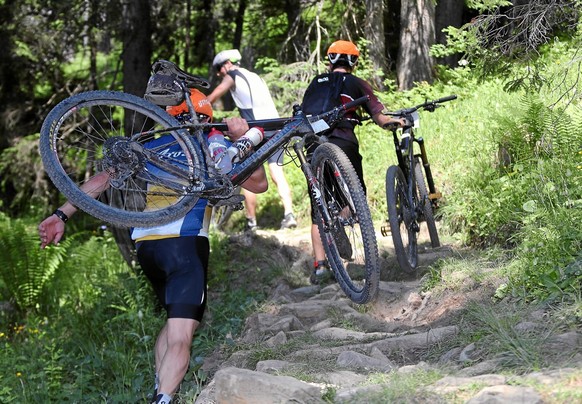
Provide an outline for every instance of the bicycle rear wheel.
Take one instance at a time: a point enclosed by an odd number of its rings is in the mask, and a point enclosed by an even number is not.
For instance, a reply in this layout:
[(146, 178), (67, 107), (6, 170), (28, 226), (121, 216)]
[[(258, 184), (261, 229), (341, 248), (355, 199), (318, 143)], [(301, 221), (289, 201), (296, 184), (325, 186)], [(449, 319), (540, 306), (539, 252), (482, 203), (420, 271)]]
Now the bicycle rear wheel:
[[(350, 161), (340, 148), (330, 143), (324, 143), (316, 148), (312, 160), (312, 166), (322, 191), (322, 205), (316, 215), (320, 236), (330, 265), (341, 288), (353, 302), (363, 304), (372, 301), (377, 295), (380, 273), (377, 243), (370, 212), (362, 186)], [(331, 223), (324, 223), (321, 211), (328, 213), (331, 218)]]
[(407, 184), (402, 170), (397, 166), (390, 166), (387, 171), (386, 178), (386, 193), (388, 209), (388, 218), (396, 256), (400, 267), (406, 272), (411, 273), (416, 269), (418, 261), (417, 238), (417, 229), (418, 225), (414, 219), (414, 206), (410, 206), (407, 196)]
[(422, 216), (427, 226), (431, 242), (431, 246), (435, 248), (440, 246), (440, 242), (437, 230), (432, 207), (423, 173), (421, 161), (416, 157), (414, 161), (415, 167), (415, 179), (417, 183), (418, 196), (418, 200), (421, 205)]
[[(93, 91), (75, 95), (64, 100), (51, 110), (42, 125), (40, 140), (40, 153), (46, 171), (55, 185), (73, 204), (91, 215), (120, 227), (148, 227), (168, 223), (182, 216), (196, 204), (198, 196), (188, 192), (191, 180), (201, 176), (204, 161), (200, 150), (186, 130), (170, 130), (164, 133), (163, 128), (180, 127), (179, 122), (159, 107), (139, 97), (124, 93), (111, 91)], [(86, 183), (102, 172), (108, 173), (107, 189), (101, 192), (88, 189), (91, 183)], [(162, 130), (156, 134), (146, 133), (153, 130)], [(86, 192), (93, 192), (92, 197)]]

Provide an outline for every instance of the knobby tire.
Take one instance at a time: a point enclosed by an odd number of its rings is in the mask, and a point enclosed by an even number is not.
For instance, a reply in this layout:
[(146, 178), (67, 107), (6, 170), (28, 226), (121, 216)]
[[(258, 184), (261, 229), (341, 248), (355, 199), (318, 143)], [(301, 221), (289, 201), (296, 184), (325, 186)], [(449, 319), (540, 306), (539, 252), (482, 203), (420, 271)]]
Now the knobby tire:
[(400, 167), (396, 166), (390, 166), (387, 171), (386, 178), (386, 193), (388, 212), (388, 218), (396, 256), (400, 267), (404, 271), (408, 273), (413, 273), (417, 266), (418, 261), (417, 238), (417, 232), (411, 228), (414, 206), (410, 206), (407, 197), (407, 183)]
[[(150, 227), (168, 223), (181, 217), (197, 203), (198, 196), (178, 188), (187, 185), (188, 181), (179, 180), (151, 161), (149, 156), (143, 152), (143, 144), (153, 139), (153, 135), (137, 137), (132, 141), (125, 141), (136, 134), (180, 125), (178, 121), (161, 108), (139, 97), (115, 91), (92, 91), (75, 95), (64, 100), (51, 110), (42, 125), (40, 140), (40, 153), (46, 171), (55, 185), (68, 199), (72, 204), (95, 217), (120, 227)], [(200, 149), (186, 130), (166, 131), (168, 145), (177, 143), (187, 162), (178, 162), (159, 148), (153, 152), (175, 165), (179, 165), (194, 178), (200, 178), (204, 162)], [(102, 171), (109, 172), (109, 184), (114, 184), (95, 198), (87, 195), (81, 187), (89, 178)], [(125, 154), (119, 154), (114, 158), (104, 158), (105, 151), (120, 150), (119, 145), (126, 145)], [(127, 174), (120, 179), (120, 172)], [(144, 209), (147, 200), (148, 212)]]
[(352, 301), (359, 304), (364, 304), (373, 300), (377, 295), (380, 273), (378, 250), (372, 219), (363, 188), (351, 163), (345, 154), (338, 146), (325, 142), (315, 150), (311, 163), (322, 191), (322, 209), (328, 212), (332, 219), (332, 223), (324, 224), (320, 210), (316, 209), (317, 223), (328, 261), (341, 288)]

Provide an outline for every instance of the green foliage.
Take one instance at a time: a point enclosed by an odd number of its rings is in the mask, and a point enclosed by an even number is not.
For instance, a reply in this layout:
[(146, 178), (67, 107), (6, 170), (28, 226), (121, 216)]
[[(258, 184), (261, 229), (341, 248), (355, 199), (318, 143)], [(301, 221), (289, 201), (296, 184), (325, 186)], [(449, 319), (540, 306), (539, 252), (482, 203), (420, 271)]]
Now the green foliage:
[(55, 248), (40, 249), (38, 235), (19, 220), (12, 220), (1, 214), (0, 219), (0, 287), (0, 295), (2, 299), (13, 302), (20, 311), (40, 309), (41, 307), (46, 310), (47, 301), (46, 296), (50, 295), (48, 287), (54, 278), (59, 266), (63, 261), (66, 255), (67, 242), (63, 242), (63, 246)]
[(465, 3), (469, 8), (476, 10), (480, 12), (484, 12), (489, 10), (493, 10), (499, 7), (505, 7), (513, 5), (510, 1), (504, 0), (466, 0)]
[(14, 146), (0, 151), (0, 189), (7, 195), (12, 195), (9, 205), (5, 208), (19, 212), (26, 211), (29, 204), (35, 201), (42, 201), (46, 204), (46, 198), (48, 185), (46, 181), (42, 176), (43, 171), (38, 149), (38, 143), (39, 135), (35, 134), (23, 138)]
[(458, 28), (456, 27), (450, 26), (441, 30), (447, 35), (447, 40), (446, 44), (433, 44), (430, 51), (433, 57), (440, 58), (457, 54), (464, 54), (474, 47), (477, 47), (478, 41), (474, 31), (469, 30), (464, 27)]
[(537, 370), (546, 365), (547, 355), (547, 349), (544, 345), (550, 335), (551, 327), (536, 330), (536, 332), (521, 332), (517, 329), (516, 325), (523, 321), (523, 312), (516, 311), (515, 308), (508, 307), (498, 308), (474, 304), (470, 308), (468, 312), (469, 321), (474, 323), (473, 333), (480, 336), (477, 346), (489, 354), (503, 354), (504, 366), (519, 369), (523, 371)]
[[(20, 315), (10, 323), (2, 322), (0, 329), (0, 344), (7, 349), (0, 350), (0, 370), (6, 395), (3, 400), (30, 403), (70, 400), (78, 402), (96, 402), (102, 400), (117, 402), (143, 401), (153, 382), (153, 341), (163, 322), (153, 304), (152, 291), (144, 277), (135, 275), (125, 264), (112, 237), (94, 237), (85, 242), (79, 242), (80, 238), (70, 238), (56, 247), (49, 247), (44, 251), (66, 255), (67, 259), (61, 261), (47, 285), (37, 297), (50, 303), (44, 305), (42, 313), (29, 312), (27, 316)], [(22, 357), (35, 358), (31, 361), (22, 361)]]
[(473, 146), (481, 152), (475, 155), (474, 168), (458, 181), (445, 212), (452, 228), (463, 231), (468, 242), (476, 245), (489, 246), (495, 244), (515, 248), (513, 291), (526, 298), (556, 298), (572, 292), (579, 288), (581, 277), (576, 271), (566, 274), (563, 269), (573, 261), (581, 249), (582, 235), (577, 224), (582, 218), (578, 207), (582, 198), (580, 155), (575, 146), (582, 143), (580, 114), (559, 108), (550, 109), (538, 98), (530, 94), (527, 98), (522, 98), (519, 107), (512, 110), (512, 116), (506, 115), (499, 119), (488, 135), (488, 142)]

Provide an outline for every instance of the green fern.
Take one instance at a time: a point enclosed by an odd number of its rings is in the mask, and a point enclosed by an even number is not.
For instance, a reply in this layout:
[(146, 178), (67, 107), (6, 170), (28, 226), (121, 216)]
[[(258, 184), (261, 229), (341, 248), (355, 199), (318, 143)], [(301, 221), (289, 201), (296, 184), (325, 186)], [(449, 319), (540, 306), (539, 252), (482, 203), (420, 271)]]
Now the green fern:
[(19, 310), (39, 309), (41, 301), (43, 288), (51, 280), (67, 253), (68, 241), (63, 241), (60, 246), (47, 248), (43, 250), (40, 249), (38, 235), (19, 220), (12, 220), (4, 218), (0, 223), (0, 279), (4, 285), (3, 298), (13, 302)]

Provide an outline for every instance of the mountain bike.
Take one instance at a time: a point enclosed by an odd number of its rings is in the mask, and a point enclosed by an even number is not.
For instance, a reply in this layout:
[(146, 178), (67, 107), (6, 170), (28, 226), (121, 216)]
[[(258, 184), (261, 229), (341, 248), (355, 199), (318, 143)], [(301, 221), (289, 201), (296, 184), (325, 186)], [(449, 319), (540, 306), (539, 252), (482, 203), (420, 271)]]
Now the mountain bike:
[[(95, 217), (121, 227), (149, 227), (165, 224), (184, 216), (201, 197), (213, 204), (229, 204), (233, 198), (237, 204), (235, 190), (279, 148), (294, 152), (293, 162), (300, 167), (306, 178), (309, 194), (316, 210), (317, 222), (328, 260), (340, 286), (351, 300), (357, 303), (367, 303), (376, 296), (379, 280), (378, 250), (371, 216), (362, 187), (348, 158), (340, 148), (330, 143), (320, 134), (338, 122), (347, 111), (367, 102), (368, 98), (363, 97), (319, 115), (308, 117), (295, 105), (292, 117), (248, 122), (250, 126), (259, 126), (276, 132), (263, 140), (247, 158), (238, 164), (227, 174), (220, 174), (213, 163), (205, 133), (213, 127), (219, 130), (227, 130), (225, 123), (203, 124), (199, 122), (189, 96), (189, 87), (209, 88), (209, 83), (203, 79), (186, 73), (169, 61), (157, 61), (152, 67), (152, 73), (169, 78), (168, 87), (159, 91), (174, 91), (177, 104), (185, 100), (191, 115), (190, 122), (181, 123), (159, 106), (140, 97), (117, 91), (92, 91), (74, 95), (62, 101), (49, 112), (41, 128), (40, 151), (45, 170), (56, 187), (77, 207)], [(350, 254), (338, 252), (337, 233), (347, 234), (351, 245)], [(320, 142), (308, 163), (304, 150), (312, 142)], [(98, 189), (92, 189), (92, 177), (106, 178), (106, 184)], [(182, 159), (168, 152), (168, 145), (179, 147)]]
[[(440, 247), (440, 242), (434, 216), (434, 212), (442, 195), (436, 190), (423, 137), (417, 137), (415, 131), (419, 126), (420, 117), (417, 110), (433, 111), (443, 103), (456, 99), (456, 94), (431, 101), (429, 101), (411, 108), (385, 113), (391, 116), (406, 119), (399, 138), (397, 127), (392, 126), (388, 128), (392, 133), (398, 164), (390, 166), (387, 170), (386, 179), (386, 192), (389, 227), (383, 225), (381, 232), (385, 237), (390, 233), (392, 237), (395, 251), (400, 268), (404, 271), (410, 273), (414, 272), (418, 264), (418, 236), (421, 230), (421, 224), (426, 223), (432, 248)], [(414, 143), (418, 145), (418, 152), (415, 151)]]

